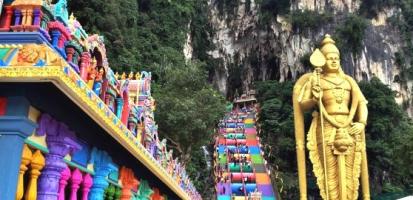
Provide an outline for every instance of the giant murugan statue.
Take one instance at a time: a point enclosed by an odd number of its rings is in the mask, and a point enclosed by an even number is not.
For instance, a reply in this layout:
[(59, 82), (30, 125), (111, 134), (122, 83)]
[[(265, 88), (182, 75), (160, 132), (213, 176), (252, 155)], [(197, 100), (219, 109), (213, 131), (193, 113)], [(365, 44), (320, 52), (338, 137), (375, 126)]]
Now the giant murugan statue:
[(363, 200), (370, 199), (364, 128), (365, 129), (368, 113), (367, 102), (354, 79), (344, 73), (341, 68), (340, 61), (340, 53), (331, 37), (327, 34), (322, 42), (320, 50), (316, 49), (310, 57), (310, 62), (315, 68), (314, 72), (303, 75), (295, 84), (293, 94), (295, 132), (300, 193), (300, 200), (307, 200), (305, 156), (304, 112), (313, 108), (312, 122), (307, 134), (307, 146), (313, 169), (321, 195), (324, 200), (357, 200), (361, 177)]

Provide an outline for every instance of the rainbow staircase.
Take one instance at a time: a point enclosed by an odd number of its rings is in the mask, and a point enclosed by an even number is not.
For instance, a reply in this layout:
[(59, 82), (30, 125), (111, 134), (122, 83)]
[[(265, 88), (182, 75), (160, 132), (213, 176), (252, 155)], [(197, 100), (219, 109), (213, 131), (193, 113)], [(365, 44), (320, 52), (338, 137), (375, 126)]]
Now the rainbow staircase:
[(241, 110), (236, 109), (226, 115), (224, 120), (220, 121), (218, 135), (216, 141), (215, 164), (216, 185), (217, 197), (218, 200), (276, 200), (274, 191), (272, 187), (270, 178), (262, 154), (255, 124), (256, 114), (254, 109), (247, 109), (245, 108)]

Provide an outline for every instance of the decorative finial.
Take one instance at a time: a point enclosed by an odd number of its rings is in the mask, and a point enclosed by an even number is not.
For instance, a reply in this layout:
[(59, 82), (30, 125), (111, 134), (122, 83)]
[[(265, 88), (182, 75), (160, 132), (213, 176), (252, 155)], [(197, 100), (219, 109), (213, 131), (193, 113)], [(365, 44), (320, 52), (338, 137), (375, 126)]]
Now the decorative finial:
[(134, 76), (132, 71), (131, 71), (128, 76), (128, 79), (131, 80), (132, 80), (133, 76)]
[(75, 19), (73, 12), (72, 12), (70, 16), (69, 21), (74, 21)]
[(126, 78), (126, 73), (124, 71), (121, 76), (121, 80), (125, 80)]
[(116, 80), (119, 80), (119, 74), (120, 73), (116, 72), (115, 75), (114, 75)]

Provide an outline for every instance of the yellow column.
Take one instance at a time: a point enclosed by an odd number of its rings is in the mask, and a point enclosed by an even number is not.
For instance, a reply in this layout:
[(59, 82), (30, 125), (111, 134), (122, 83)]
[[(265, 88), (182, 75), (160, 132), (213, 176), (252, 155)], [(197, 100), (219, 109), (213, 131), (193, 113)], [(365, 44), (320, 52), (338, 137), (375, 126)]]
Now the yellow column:
[(28, 9), (27, 12), (27, 16), (26, 20), (25, 25), (30, 26), (34, 23), (32, 22), (33, 20), (32, 15), (33, 17), (33, 11), (32, 9)]
[(20, 167), (18, 183), (17, 187), (16, 196), (16, 200), (21, 200), (23, 196), (24, 191), (24, 187), (23, 178), (25, 172), (28, 168), (27, 166), (30, 162), (32, 158), (32, 153), (31, 151), (26, 144), (23, 147), (22, 159)]
[(40, 171), (42, 170), (45, 165), (45, 159), (41, 152), (39, 150), (35, 150), (37, 151), (33, 154), (33, 157), (31, 161), (31, 165), (30, 178), (27, 189), (25, 195), (25, 200), (36, 200), (37, 198), (37, 180), (41, 173)]
[(21, 25), (24, 26), (26, 25), (27, 13), (27, 9), (23, 9), (21, 10), (22, 16), (22, 18)]

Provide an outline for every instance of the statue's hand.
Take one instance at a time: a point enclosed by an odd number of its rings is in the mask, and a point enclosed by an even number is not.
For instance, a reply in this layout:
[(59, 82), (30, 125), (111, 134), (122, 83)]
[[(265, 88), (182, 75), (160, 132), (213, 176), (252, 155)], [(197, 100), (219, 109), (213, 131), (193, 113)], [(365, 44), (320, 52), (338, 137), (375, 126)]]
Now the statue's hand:
[(359, 134), (365, 129), (365, 125), (364, 124), (359, 122), (354, 122), (356, 123), (352, 123), (349, 132), (350, 135), (355, 135)]
[(312, 92), (313, 98), (317, 100), (321, 98), (322, 98), (322, 92), (323, 92), (320, 86), (321, 85), (313, 85), (312, 88)]

